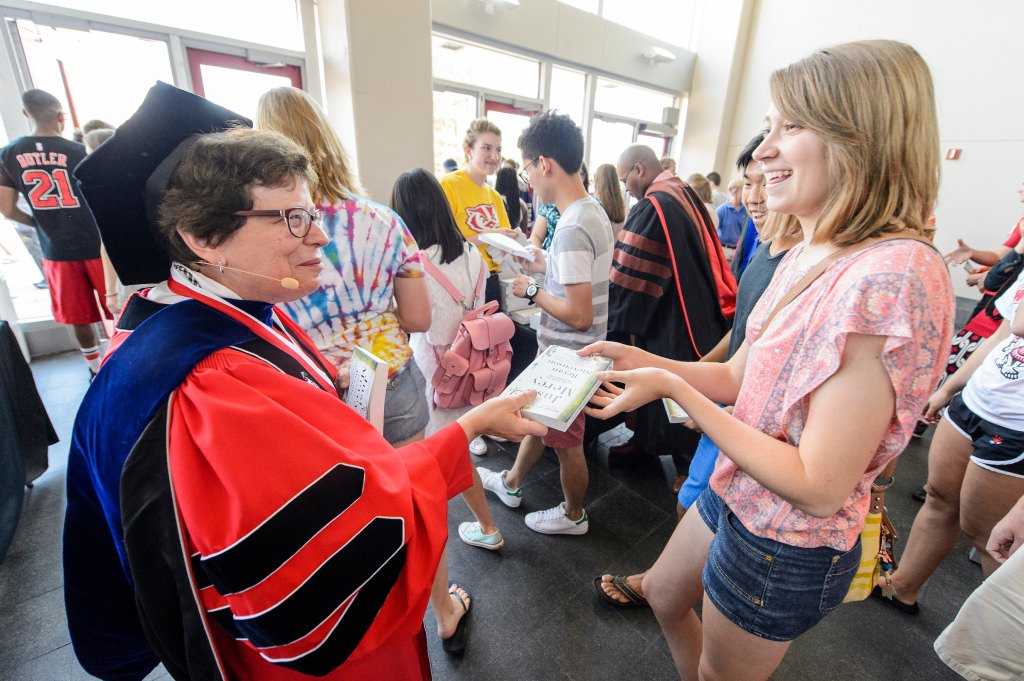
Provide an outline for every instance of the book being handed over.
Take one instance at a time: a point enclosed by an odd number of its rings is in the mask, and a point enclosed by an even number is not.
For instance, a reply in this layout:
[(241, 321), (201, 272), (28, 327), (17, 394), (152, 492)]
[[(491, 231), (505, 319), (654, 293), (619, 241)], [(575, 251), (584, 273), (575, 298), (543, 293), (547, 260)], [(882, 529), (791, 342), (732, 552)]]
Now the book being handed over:
[(502, 395), (512, 395), (529, 390), (537, 390), (537, 397), (520, 410), (523, 417), (536, 421), (561, 432), (566, 431), (599, 387), (600, 382), (596, 377), (596, 373), (612, 369), (612, 359), (598, 355), (578, 356), (574, 350), (559, 346), (549, 346), (513, 381), (503, 391)]
[(350, 380), (344, 401), (376, 428), (380, 433), (383, 429), (384, 409), (388, 378), (389, 365), (383, 360), (360, 347), (355, 347), (349, 366)]

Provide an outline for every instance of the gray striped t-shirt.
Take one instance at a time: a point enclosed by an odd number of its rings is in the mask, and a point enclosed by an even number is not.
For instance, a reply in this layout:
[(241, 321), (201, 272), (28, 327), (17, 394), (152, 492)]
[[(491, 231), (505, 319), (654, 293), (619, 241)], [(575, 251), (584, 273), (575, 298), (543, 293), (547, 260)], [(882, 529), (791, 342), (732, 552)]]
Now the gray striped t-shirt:
[(575, 350), (606, 337), (608, 318), (608, 289), (614, 242), (614, 235), (606, 213), (597, 200), (589, 196), (573, 203), (560, 216), (547, 257), (547, 269), (544, 284), (545, 291), (565, 300), (565, 285), (588, 283), (592, 285), (593, 323), (587, 331), (579, 331), (556, 319), (546, 312), (542, 312), (537, 340), (539, 353), (550, 345), (561, 345)]

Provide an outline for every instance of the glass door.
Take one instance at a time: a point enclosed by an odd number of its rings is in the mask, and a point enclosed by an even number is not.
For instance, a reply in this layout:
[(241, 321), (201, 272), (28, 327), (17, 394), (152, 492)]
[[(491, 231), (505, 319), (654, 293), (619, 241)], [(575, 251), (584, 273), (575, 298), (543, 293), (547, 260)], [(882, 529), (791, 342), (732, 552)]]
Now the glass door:
[(470, 121), (477, 117), (478, 95), (454, 90), (433, 90), (434, 144), (434, 172), (440, 178), (445, 172), (443, 165), (445, 160), (453, 158), (460, 169), (464, 164), (463, 143), (466, 129)]
[(302, 75), (300, 67), (280, 63), (270, 64), (255, 63), (243, 57), (204, 50), (188, 48), (186, 52), (194, 92), (228, 109), (251, 119), (255, 117), (259, 96), (274, 87), (287, 86), (302, 88)]
[[(168, 42), (160, 38), (90, 28), (87, 22), (79, 22), (75, 27), (55, 26), (25, 18), (2, 16), (4, 39), (0, 49), (10, 49), (19, 73), (18, 87), (43, 89), (59, 99), (66, 114), (65, 137), (70, 139), (85, 122), (96, 118), (118, 127), (134, 113), (155, 81), (174, 82)], [(51, 318), (50, 296), (42, 281), (38, 238), (35, 231), (0, 218), (0, 271), (10, 291), (17, 318), (23, 322)], [(56, 174), (53, 178), (40, 176), (37, 194), (40, 200), (55, 201), (71, 192), (62, 190), (69, 178)], [(27, 124), (8, 131), (10, 138), (27, 131)], [(29, 212), (31, 207), (19, 197), (21, 208)], [(43, 183), (57, 191), (51, 193), (42, 192)], [(4, 92), (5, 97), (18, 98), (18, 92)]]
[(496, 101), (488, 100), (485, 103), (485, 117), (499, 127), (502, 132), (502, 158), (511, 158), (521, 163), (521, 154), (517, 146), (518, 139), (527, 126), (531, 117), (540, 111), (539, 107), (535, 109), (528, 109)]

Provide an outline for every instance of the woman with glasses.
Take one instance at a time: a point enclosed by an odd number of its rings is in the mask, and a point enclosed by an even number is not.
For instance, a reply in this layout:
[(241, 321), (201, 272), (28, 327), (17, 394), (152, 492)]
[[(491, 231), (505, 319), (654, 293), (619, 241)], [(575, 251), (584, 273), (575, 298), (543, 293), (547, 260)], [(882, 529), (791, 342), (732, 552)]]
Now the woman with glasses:
[(330, 241), (324, 246), (325, 264), (321, 287), (307, 296), (287, 304), (288, 311), (313, 340), (318, 348), (338, 369), (343, 385), (347, 377), (348, 365), (355, 347), (361, 347), (389, 364), (389, 378), (384, 417), (383, 437), (396, 446), (422, 438), (430, 414), (424, 397), (426, 382), (413, 360), (407, 334), (426, 331), (431, 323), (431, 307), (416, 244), (403, 223), (390, 209), (359, 196), (361, 190), (351, 172), (344, 148), (319, 106), (303, 91), (290, 87), (278, 87), (264, 94), (258, 104), (257, 128), (278, 131), (308, 150), (319, 182), (313, 190), (314, 203), (323, 213), (321, 224)]
[[(160, 167), (172, 169), (159, 205), (159, 227), (173, 262), (168, 280), (131, 298), (119, 321), (118, 342), (82, 402), (70, 451), (64, 551), (65, 600), (75, 653), (88, 672), (101, 678), (143, 678), (160, 662), (174, 678), (266, 679), (310, 675), (335, 679), (424, 679), (430, 676), (422, 620), (447, 533), (447, 502), (472, 482), (466, 443), (484, 431), (516, 439), (539, 428), (515, 415), (524, 400), (498, 397), (471, 411), (423, 442), (394, 449), (373, 427), (339, 399), (331, 364), (279, 306), (315, 293), (329, 268), (324, 251), (329, 241), (309, 189), (317, 181), (306, 151), (273, 131), (235, 130), (187, 139)], [(119, 209), (143, 196), (106, 195), (113, 210), (100, 210), (102, 186), (125, 186), (128, 164), (110, 162), (82, 185), (105, 236), (115, 235)], [(132, 138), (132, 124), (110, 151), (137, 157), (173, 124), (163, 121), (157, 132)], [(130, 243), (120, 250), (138, 259), (148, 246), (135, 224)]]

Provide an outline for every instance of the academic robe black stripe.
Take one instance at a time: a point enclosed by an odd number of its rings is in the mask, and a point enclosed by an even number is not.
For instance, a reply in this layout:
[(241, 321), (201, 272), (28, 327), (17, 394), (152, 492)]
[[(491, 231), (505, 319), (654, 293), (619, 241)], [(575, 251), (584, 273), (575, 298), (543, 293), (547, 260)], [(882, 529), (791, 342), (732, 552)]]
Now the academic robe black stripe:
[(310, 675), (322, 676), (332, 671), (346, 661), (372, 624), (406, 562), (406, 547), (402, 546), (381, 568), (374, 578), (361, 589), (343, 618), (327, 638), (319, 647), (303, 656), (288, 660), (275, 659), (266, 652), (262, 656), (272, 663)]
[[(387, 588), (373, 588), (368, 592), (382, 594), (375, 607), (381, 607), (394, 581), (382, 570), (403, 547), (404, 529), (402, 519), (377, 517), (323, 564), (295, 591), (271, 609), (257, 616), (245, 619), (235, 618), (236, 627), (253, 645), (264, 648), (290, 644), (309, 634), (357, 590), (364, 590), (372, 584), (379, 587), (378, 581), (382, 579), (387, 583)], [(347, 620), (350, 612), (343, 619)]]
[(226, 606), (215, 610), (208, 610), (207, 613), (210, 618), (217, 623), (232, 637), (239, 640), (243, 640), (245, 636), (236, 625), (229, 607)]
[(202, 556), (197, 553), (190, 556), (191, 570), (195, 580), (197, 589), (200, 590), (212, 586), (212, 582), (202, 563)]
[(362, 495), (365, 476), (363, 469), (342, 464), (338, 464), (289, 501), (250, 534), (222, 552), (200, 559), (201, 566), (219, 593), (225, 595), (242, 592), (261, 582), (274, 572), (327, 525), (349, 508)]

